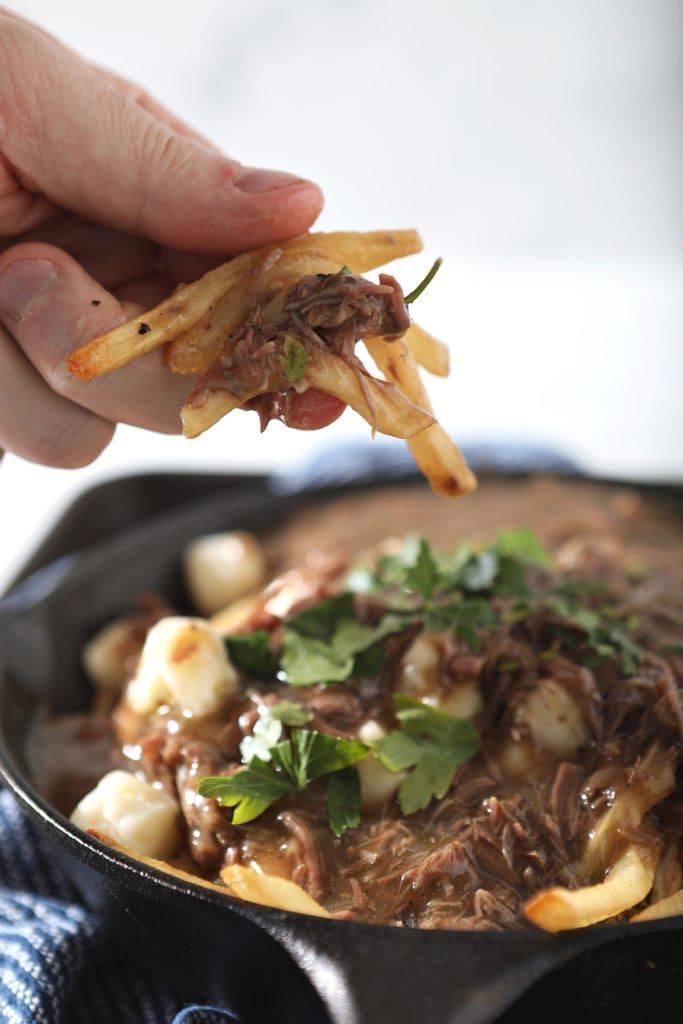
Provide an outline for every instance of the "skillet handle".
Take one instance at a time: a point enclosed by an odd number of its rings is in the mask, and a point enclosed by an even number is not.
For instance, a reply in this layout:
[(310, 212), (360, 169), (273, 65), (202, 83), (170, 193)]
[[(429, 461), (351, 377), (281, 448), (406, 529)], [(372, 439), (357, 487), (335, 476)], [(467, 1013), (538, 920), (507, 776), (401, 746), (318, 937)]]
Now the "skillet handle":
[(383, 928), (319, 921), (302, 926), (280, 930), (279, 939), (312, 982), (326, 1006), (332, 1024), (432, 1024), (484, 1024), (495, 1019), (544, 974), (566, 962), (576, 954), (605, 941), (603, 934), (552, 936), (537, 933), (459, 932), (438, 932)]

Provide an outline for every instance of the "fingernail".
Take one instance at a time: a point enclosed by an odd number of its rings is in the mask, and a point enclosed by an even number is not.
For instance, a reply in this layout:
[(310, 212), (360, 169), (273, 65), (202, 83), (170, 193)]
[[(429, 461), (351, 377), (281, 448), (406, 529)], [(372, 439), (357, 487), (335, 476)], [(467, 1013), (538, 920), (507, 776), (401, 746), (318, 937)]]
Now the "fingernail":
[(236, 186), (242, 191), (248, 193), (260, 193), (272, 191), (294, 185), (304, 183), (303, 178), (284, 172), (255, 168), (247, 168), (235, 181)]
[(57, 266), (47, 260), (17, 259), (6, 266), (0, 275), (0, 309), (10, 319), (19, 320), (27, 314), (36, 300), (48, 290), (55, 282), (59, 273)]

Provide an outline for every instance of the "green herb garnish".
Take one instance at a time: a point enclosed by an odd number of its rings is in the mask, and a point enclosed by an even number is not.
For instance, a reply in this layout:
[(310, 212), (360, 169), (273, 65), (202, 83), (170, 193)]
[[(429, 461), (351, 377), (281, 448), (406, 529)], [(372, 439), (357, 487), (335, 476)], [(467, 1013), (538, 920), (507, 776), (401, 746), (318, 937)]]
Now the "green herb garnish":
[(375, 626), (362, 625), (355, 616), (352, 594), (347, 593), (331, 598), (287, 621), (283, 633), (281, 667), (287, 682), (294, 687), (343, 681), (352, 677), (357, 658), (372, 648), (385, 637), (404, 628), (406, 623), (395, 615), (387, 615)]
[(226, 636), (224, 640), (231, 662), (239, 671), (251, 677), (265, 680), (271, 678), (276, 674), (278, 666), (277, 658), (270, 648), (270, 634), (265, 630), (260, 629), (249, 633)]
[(375, 750), (380, 763), (389, 771), (399, 772), (411, 769), (399, 788), (399, 800), (402, 811), (407, 815), (423, 809), (435, 798), (441, 799), (450, 787), (457, 770), (478, 751), (478, 740), (476, 731), (470, 722), (453, 718), (445, 713), (402, 695), (395, 695), (394, 701), (401, 728), (392, 732), (377, 742)]
[[(231, 776), (206, 777), (199, 782), (198, 791), (201, 796), (217, 799), (223, 806), (234, 807), (233, 824), (244, 824), (256, 818), (280, 798), (303, 790), (316, 779), (339, 772), (366, 757), (369, 748), (359, 740), (347, 740), (311, 730), (294, 728), (289, 739), (277, 743), (268, 749), (269, 761), (254, 755), (247, 765)], [(351, 825), (344, 826), (342, 817), (353, 817), (349, 782), (341, 783), (337, 780), (331, 801), (330, 824), (338, 835)]]
[(431, 282), (442, 264), (443, 260), (440, 256), (434, 262), (431, 268), (423, 279), (404, 299), (405, 305), (413, 303), (424, 291)]
[(280, 364), (285, 376), (290, 383), (295, 383), (301, 380), (304, 376), (309, 357), (303, 344), (297, 339), (289, 335), (285, 335), (283, 343), (283, 349), (280, 359)]
[(357, 770), (353, 767), (349, 767), (333, 773), (329, 777), (326, 810), (330, 827), (337, 837), (341, 837), (348, 829), (355, 827), (360, 823), (361, 815), (361, 788), (360, 777)]

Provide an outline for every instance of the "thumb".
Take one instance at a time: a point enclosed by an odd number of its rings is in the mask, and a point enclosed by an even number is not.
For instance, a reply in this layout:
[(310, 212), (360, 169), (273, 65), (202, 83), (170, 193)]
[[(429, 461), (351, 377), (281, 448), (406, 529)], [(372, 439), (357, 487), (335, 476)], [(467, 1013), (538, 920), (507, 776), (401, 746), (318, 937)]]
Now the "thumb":
[(58, 204), (90, 218), (176, 248), (219, 254), (258, 246), (306, 231), (323, 206), (321, 192), (313, 183), (284, 172), (246, 168), (175, 128), (136, 101), (134, 94), (77, 57), (51, 37), (20, 20), (0, 17), (0, 51), (5, 63), (0, 81), (0, 153), (12, 166), (20, 182)]

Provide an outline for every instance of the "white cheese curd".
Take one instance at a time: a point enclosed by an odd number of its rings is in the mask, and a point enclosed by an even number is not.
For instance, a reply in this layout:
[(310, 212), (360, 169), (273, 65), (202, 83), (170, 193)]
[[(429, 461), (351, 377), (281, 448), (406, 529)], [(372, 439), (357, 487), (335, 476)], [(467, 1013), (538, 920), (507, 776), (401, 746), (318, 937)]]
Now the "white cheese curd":
[(441, 687), (441, 678), (445, 641), (444, 634), (437, 633), (431, 634), (425, 633), (416, 637), (403, 656), (397, 689), (399, 692), (445, 712), (455, 718), (472, 719), (482, 709), (482, 700), (476, 680), (466, 680), (456, 683), (449, 691)]
[[(359, 774), (361, 785), (361, 805), (363, 809), (372, 809), (383, 805), (392, 797), (406, 777), (406, 772), (391, 772), (384, 768), (371, 754), (355, 765)], [(369, 720), (362, 725), (359, 731), (359, 739), (366, 743), (375, 742), (387, 734), (376, 720)]]
[(96, 688), (102, 690), (113, 690), (121, 686), (125, 679), (125, 669), (123, 653), (132, 629), (132, 621), (128, 618), (118, 619), (99, 630), (84, 647), (82, 653), (82, 662), (86, 673)]
[(147, 635), (136, 674), (127, 687), (127, 701), (132, 710), (140, 714), (150, 713), (162, 704), (169, 704), (191, 715), (202, 716), (214, 711), (237, 690), (237, 675), (230, 661), (222, 638), (202, 619), (179, 617), (167, 617), (156, 623)]
[(420, 635), (414, 640), (405, 653), (402, 660), (397, 690), (401, 693), (419, 699), (435, 695), (439, 687), (439, 680), (442, 656), (441, 648), (438, 635), (434, 635), (425, 633)]
[(173, 856), (179, 845), (181, 839), (179, 807), (169, 795), (127, 772), (120, 770), (114, 770), (105, 775), (93, 790), (82, 799), (71, 815), (72, 822), (84, 830), (94, 829), (109, 836), (137, 854), (161, 859)]
[(526, 724), (537, 748), (547, 751), (560, 759), (573, 755), (590, 740), (590, 734), (580, 707), (564, 687), (552, 678), (540, 681), (526, 698), (518, 714), (518, 720)]
[(187, 587), (194, 604), (203, 615), (212, 615), (238, 599), (262, 587), (265, 583), (266, 571), (265, 557), (261, 545), (252, 534), (245, 532), (228, 532), (204, 536), (189, 543), (184, 551), (184, 568)]
[(477, 680), (465, 680), (454, 685), (452, 689), (438, 699), (438, 708), (447, 714), (455, 718), (471, 720), (483, 709), (483, 702)]

